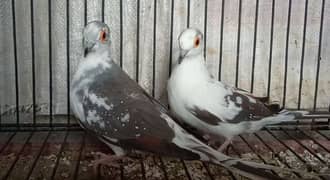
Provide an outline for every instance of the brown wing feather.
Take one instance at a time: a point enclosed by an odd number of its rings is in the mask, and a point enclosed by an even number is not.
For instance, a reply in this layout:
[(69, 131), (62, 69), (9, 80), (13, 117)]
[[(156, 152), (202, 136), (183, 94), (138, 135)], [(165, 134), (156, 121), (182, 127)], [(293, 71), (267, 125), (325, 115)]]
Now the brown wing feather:
[[(93, 132), (97, 137), (108, 137), (104, 139), (109, 139), (109, 142), (122, 147), (127, 150), (134, 149), (170, 156), (181, 157), (185, 159), (200, 159), (199, 155), (186, 149), (180, 147), (172, 142), (176, 132), (168, 125), (166, 120), (162, 118), (162, 113), (168, 114), (167, 110), (160, 105), (157, 101), (152, 101), (150, 96), (146, 94), (144, 90), (134, 81), (127, 76), (117, 65), (113, 64), (110, 70), (100, 74), (94, 78), (98, 80), (90, 84), (86, 89), (82, 89), (78, 94), (82, 96), (84, 112), (86, 117), (92, 112), (99, 116), (100, 120), (95, 122), (89, 123), (82, 121), (83, 127)], [(96, 104), (92, 100), (89, 96), (91, 93), (98, 97), (105, 99), (107, 104), (111, 104), (112, 108), (110, 110)], [(88, 96), (84, 93), (87, 89)], [(126, 116), (130, 118), (124, 118)]]

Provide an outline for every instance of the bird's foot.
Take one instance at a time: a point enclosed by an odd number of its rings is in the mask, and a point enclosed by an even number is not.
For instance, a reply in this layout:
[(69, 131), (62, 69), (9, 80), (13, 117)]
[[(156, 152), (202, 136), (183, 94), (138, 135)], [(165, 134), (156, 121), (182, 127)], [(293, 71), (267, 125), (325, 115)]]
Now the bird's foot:
[(232, 140), (231, 139), (227, 139), (217, 150), (217, 151), (222, 152), (224, 152), (225, 148), (226, 150), (232, 142)]
[(129, 160), (130, 158), (126, 156), (122, 155), (118, 156), (114, 154), (107, 154), (100, 152), (94, 152), (93, 155), (94, 155), (96, 160), (95, 159), (92, 163), (95, 175), (96, 174), (97, 174), (99, 166), (102, 165), (103, 165), (114, 168), (120, 168), (121, 164), (120, 160), (127, 159)]

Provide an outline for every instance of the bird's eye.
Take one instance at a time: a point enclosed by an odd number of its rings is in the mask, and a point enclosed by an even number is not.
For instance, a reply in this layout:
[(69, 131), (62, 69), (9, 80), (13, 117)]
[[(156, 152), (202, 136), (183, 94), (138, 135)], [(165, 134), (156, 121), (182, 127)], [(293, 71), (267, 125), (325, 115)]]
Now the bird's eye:
[(198, 38), (196, 38), (194, 42), (194, 47), (197, 48), (198, 47), (200, 43), (200, 39)]
[(101, 42), (105, 42), (106, 40), (106, 32), (105, 31), (101, 31), (100, 34), (100, 40)]

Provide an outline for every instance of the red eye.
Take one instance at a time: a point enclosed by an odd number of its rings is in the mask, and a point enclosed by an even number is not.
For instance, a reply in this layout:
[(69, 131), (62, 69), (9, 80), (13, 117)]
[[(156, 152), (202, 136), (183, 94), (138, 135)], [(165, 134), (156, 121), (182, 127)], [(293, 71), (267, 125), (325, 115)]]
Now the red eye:
[(106, 32), (105, 31), (101, 31), (100, 34), (100, 40), (102, 43), (106, 41)]
[(198, 47), (200, 43), (200, 39), (198, 38), (196, 38), (194, 43), (194, 47), (197, 48)]

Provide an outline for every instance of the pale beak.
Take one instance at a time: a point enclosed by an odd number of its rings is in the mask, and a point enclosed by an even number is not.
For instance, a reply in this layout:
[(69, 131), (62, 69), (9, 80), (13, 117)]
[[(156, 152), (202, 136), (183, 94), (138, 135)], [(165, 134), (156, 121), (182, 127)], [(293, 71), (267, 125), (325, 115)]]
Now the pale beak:
[(190, 50), (182, 50), (181, 48), (180, 52), (179, 61), (179, 65), (182, 61), (184, 57), (185, 59), (185, 57), (189, 51)]

